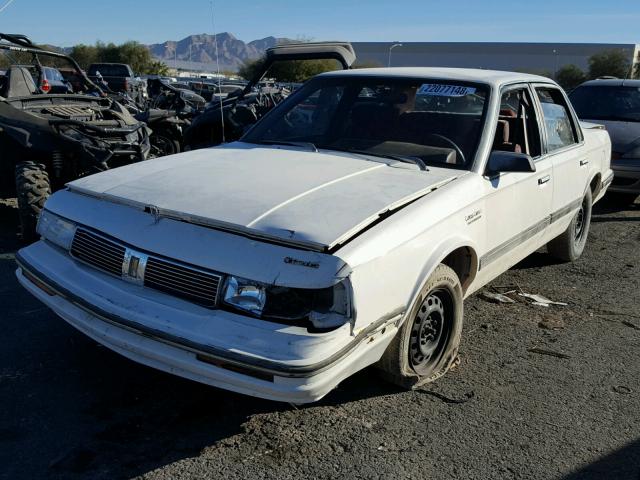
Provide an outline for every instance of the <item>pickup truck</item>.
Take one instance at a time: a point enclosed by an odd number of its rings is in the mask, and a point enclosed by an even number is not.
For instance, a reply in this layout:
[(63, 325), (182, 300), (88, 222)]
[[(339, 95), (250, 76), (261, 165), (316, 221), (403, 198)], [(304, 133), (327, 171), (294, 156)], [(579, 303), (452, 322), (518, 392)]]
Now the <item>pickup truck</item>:
[(141, 103), (144, 101), (146, 93), (146, 82), (142, 79), (136, 76), (130, 66), (126, 64), (114, 63), (95, 63), (90, 65), (87, 73), (90, 79), (96, 83), (101, 80), (105, 82), (110, 90), (119, 93), (126, 93), (136, 102)]
[[(259, 397), (295, 403), (312, 402), (324, 396), (352, 373), (374, 364), (388, 380), (409, 388), (440, 378), (455, 362), (462, 332), (464, 299), (542, 246), (562, 261), (578, 260), (586, 246), (593, 204), (603, 196), (613, 177), (610, 167), (611, 145), (607, 131), (597, 125), (580, 124), (563, 90), (550, 79), (526, 74), (467, 69), (395, 68), (338, 71), (315, 76), (250, 130), (236, 143), (170, 156), (101, 173), (72, 182), (48, 201), (37, 228), (43, 240), (19, 251), (17, 277), (22, 285), (69, 323), (98, 342), (135, 361), (206, 384)], [(314, 105), (314, 115), (300, 115), (309, 103)]]

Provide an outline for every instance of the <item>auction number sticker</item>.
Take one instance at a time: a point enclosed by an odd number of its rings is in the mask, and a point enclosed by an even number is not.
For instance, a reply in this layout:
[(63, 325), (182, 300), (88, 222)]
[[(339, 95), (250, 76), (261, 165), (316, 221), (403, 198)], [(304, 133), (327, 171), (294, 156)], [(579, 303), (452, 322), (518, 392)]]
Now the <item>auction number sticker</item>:
[(476, 88), (458, 85), (436, 84), (422, 84), (417, 93), (419, 95), (443, 96), (456, 97), (460, 97), (475, 93)]

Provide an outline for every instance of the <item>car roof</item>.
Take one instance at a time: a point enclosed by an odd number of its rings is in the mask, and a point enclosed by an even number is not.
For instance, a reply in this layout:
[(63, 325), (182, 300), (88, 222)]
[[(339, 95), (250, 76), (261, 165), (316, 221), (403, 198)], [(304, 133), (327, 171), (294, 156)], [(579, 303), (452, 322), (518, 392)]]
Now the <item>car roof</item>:
[(592, 80), (582, 83), (579, 87), (586, 86), (590, 87), (609, 86), (619, 86), (636, 87), (640, 87), (640, 80), (630, 79), (598, 79)]
[(464, 68), (430, 67), (395, 67), (391, 68), (368, 68), (337, 71), (324, 73), (323, 76), (371, 76), (424, 78), (429, 79), (445, 79), (454, 81), (473, 82), (484, 83), (497, 88), (503, 85), (518, 82), (530, 82), (555, 84), (554, 81), (546, 77), (523, 73), (503, 71), (478, 69)]

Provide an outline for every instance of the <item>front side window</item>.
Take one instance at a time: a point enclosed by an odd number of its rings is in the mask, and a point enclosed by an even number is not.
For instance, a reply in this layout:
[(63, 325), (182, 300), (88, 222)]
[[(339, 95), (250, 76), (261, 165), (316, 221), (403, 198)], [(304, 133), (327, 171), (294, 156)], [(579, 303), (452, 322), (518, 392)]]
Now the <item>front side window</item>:
[(534, 158), (541, 156), (541, 140), (535, 108), (528, 89), (523, 87), (509, 90), (501, 95), (500, 111), (493, 143), (493, 150), (527, 154)]
[(254, 127), (242, 140), (251, 143), (297, 142), (314, 145), (320, 149), (344, 151), (383, 157), (395, 156), (418, 159), (424, 164), (466, 169), (471, 167), (480, 138), (488, 99), (488, 88), (482, 84), (474, 85), (462, 82), (421, 79), (385, 78), (362, 76), (329, 76), (317, 78), (309, 82)]
[(552, 152), (577, 143), (577, 133), (563, 95), (559, 90), (552, 88), (537, 88), (536, 90), (542, 109), (548, 151)]

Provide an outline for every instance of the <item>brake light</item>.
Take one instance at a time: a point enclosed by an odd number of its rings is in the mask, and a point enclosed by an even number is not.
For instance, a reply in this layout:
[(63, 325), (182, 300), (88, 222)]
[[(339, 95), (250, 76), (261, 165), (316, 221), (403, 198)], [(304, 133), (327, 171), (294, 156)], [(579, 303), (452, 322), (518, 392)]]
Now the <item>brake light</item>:
[(48, 93), (51, 89), (51, 86), (46, 78), (42, 82), (41, 89), (44, 93)]

